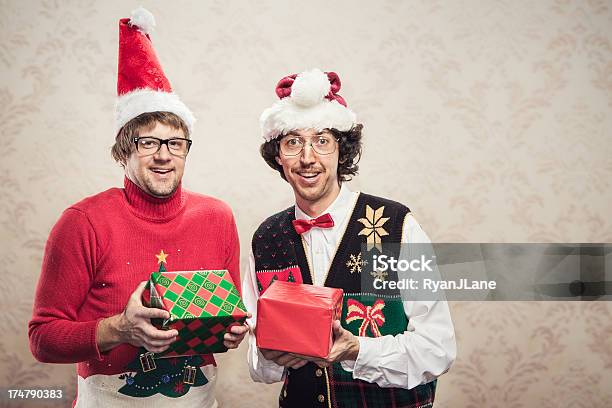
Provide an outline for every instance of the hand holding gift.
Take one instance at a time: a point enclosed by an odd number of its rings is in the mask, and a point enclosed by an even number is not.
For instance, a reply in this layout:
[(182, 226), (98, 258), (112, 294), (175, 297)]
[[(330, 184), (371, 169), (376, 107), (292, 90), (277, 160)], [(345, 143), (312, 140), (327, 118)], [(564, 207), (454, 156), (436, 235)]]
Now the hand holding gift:
[(141, 300), (147, 281), (142, 281), (131, 295), (123, 312), (120, 314), (100, 321), (97, 333), (98, 338), (104, 341), (99, 341), (99, 347), (101, 352), (106, 351), (122, 343), (127, 343), (137, 347), (143, 347), (149, 351), (156, 353), (160, 353), (164, 351), (175, 341), (178, 334), (177, 330), (160, 330), (151, 324), (151, 319), (166, 319), (170, 317), (168, 312), (161, 309), (149, 308), (144, 306)]
[(296, 369), (300, 368), (309, 362), (309, 360), (287, 352), (275, 350), (265, 349), (260, 349), (260, 351), (264, 357), (266, 359), (274, 362), (278, 365), (283, 366), (287, 368), (291, 368)]
[(275, 281), (262, 295), (258, 301), (258, 320), (256, 336), (258, 348), (265, 358), (285, 367), (298, 368), (302, 366), (309, 360), (325, 365), (356, 357), (359, 349), (357, 338), (342, 328), (338, 320), (341, 316), (343, 292), (341, 289), (323, 287), (287, 282)]
[[(227, 330), (224, 336), (224, 340), (223, 345), (228, 349), (233, 349), (237, 348), (244, 338), (249, 331), (249, 327), (246, 322), (241, 325), (233, 325), (227, 328)], [(247, 314), (247, 319), (252, 317), (252, 315), (249, 311)]]
[(328, 357), (323, 358), (307, 356), (291, 353), (292, 356), (305, 360), (310, 361), (321, 367), (328, 367), (335, 363), (336, 363), (348, 360), (355, 361), (358, 355), (360, 346), (357, 336), (342, 327), (340, 321), (337, 320), (333, 322), (333, 333), (334, 341)]

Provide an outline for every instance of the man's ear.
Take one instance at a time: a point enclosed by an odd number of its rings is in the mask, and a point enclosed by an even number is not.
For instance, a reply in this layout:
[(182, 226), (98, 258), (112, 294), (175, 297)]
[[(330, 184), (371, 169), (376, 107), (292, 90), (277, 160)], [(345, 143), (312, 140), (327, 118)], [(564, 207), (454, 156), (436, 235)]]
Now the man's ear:
[(279, 155), (278, 154), (275, 158), (276, 162), (281, 166), (282, 166), (282, 160), (281, 160)]
[(127, 165), (127, 158), (122, 158), (116, 161), (116, 163), (118, 163), (121, 167), (121, 168), (125, 170)]

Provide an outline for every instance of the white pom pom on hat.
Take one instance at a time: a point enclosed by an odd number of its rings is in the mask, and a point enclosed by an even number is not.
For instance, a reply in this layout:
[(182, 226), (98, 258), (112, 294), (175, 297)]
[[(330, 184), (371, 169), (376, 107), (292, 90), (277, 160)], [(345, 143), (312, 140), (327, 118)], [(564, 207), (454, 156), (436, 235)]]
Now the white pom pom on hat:
[(152, 13), (145, 9), (145, 8), (141, 6), (136, 9), (132, 11), (129, 24), (136, 27), (144, 34), (148, 34), (148, 35), (152, 33), (156, 25), (155, 19)]
[(329, 92), (331, 87), (329, 80), (326, 74), (317, 68), (312, 70), (303, 72), (298, 75), (294, 81), (291, 88), (291, 98), (296, 105), (307, 107), (312, 106), (322, 101)]
[(260, 118), (260, 124), (263, 137), (267, 142), (291, 131), (299, 129), (314, 129), (319, 131), (325, 129), (332, 128), (342, 131), (348, 131), (356, 125), (356, 115), (348, 108), (344, 99), (336, 93), (340, 90), (340, 81), (338, 75), (333, 72), (324, 72), (318, 69), (314, 69), (284, 77), (277, 83), (276, 92), (280, 100), (264, 111)]

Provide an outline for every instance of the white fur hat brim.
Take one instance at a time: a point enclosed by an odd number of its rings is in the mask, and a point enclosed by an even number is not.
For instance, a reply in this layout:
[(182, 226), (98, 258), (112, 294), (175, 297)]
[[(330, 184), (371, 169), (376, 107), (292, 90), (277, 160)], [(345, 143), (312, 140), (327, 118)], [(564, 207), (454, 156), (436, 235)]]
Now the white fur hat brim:
[(194, 124), (196, 120), (193, 114), (175, 93), (160, 91), (156, 91), (149, 89), (137, 89), (128, 93), (119, 96), (116, 103), (116, 112), (115, 129), (117, 134), (124, 125), (131, 120), (144, 113), (153, 112), (170, 112), (175, 114), (185, 122), (190, 134), (192, 134)]
[(296, 104), (288, 97), (277, 101), (274, 105), (263, 112), (260, 118), (260, 122), (263, 138), (267, 141), (272, 140), (279, 136), (298, 129), (314, 129), (318, 131), (325, 129), (333, 128), (342, 131), (347, 131), (353, 128), (356, 123), (356, 114), (349, 109), (336, 101), (332, 101), (325, 99), (313, 106), (304, 107)]

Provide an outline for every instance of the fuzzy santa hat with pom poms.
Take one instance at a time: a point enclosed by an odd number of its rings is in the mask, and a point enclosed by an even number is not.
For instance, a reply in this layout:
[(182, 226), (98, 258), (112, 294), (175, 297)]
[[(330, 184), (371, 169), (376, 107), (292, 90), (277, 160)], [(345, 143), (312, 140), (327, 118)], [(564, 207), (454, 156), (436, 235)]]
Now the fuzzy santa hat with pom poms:
[(338, 75), (333, 72), (325, 73), (318, 69), (298, 73), (282, 78), (277, 84), (276, 93), (280, 99), (274, 105), (263, 112), (260, 118), (260, 122), (264, 139), (269, 141), (292, 130), (303, 129), (311, 129), (322, 130), (326, 128), (334, 128), (341, 131), (349, 131), (356, 123), (356, 115), (348, 108), (344, 99), (336, 93), (340, 90), (341, 84)]
[(116, 105), (116, 133), (120, 130), (127, 122), (143, 113), (161, 111), (174, 113), (184, 121), (191, 134), (195, 120), (192, 113), (172, 90), (170, 83), (164, 73), (156, 54), (149, 36), (155, 26), (155, 20), (152, 14), (144, 8), (140, 7), (131, 13), (131, 18), (121, 19), (119, 23), (119, 44), (118, 77), (117, 87), (118, 97)]

